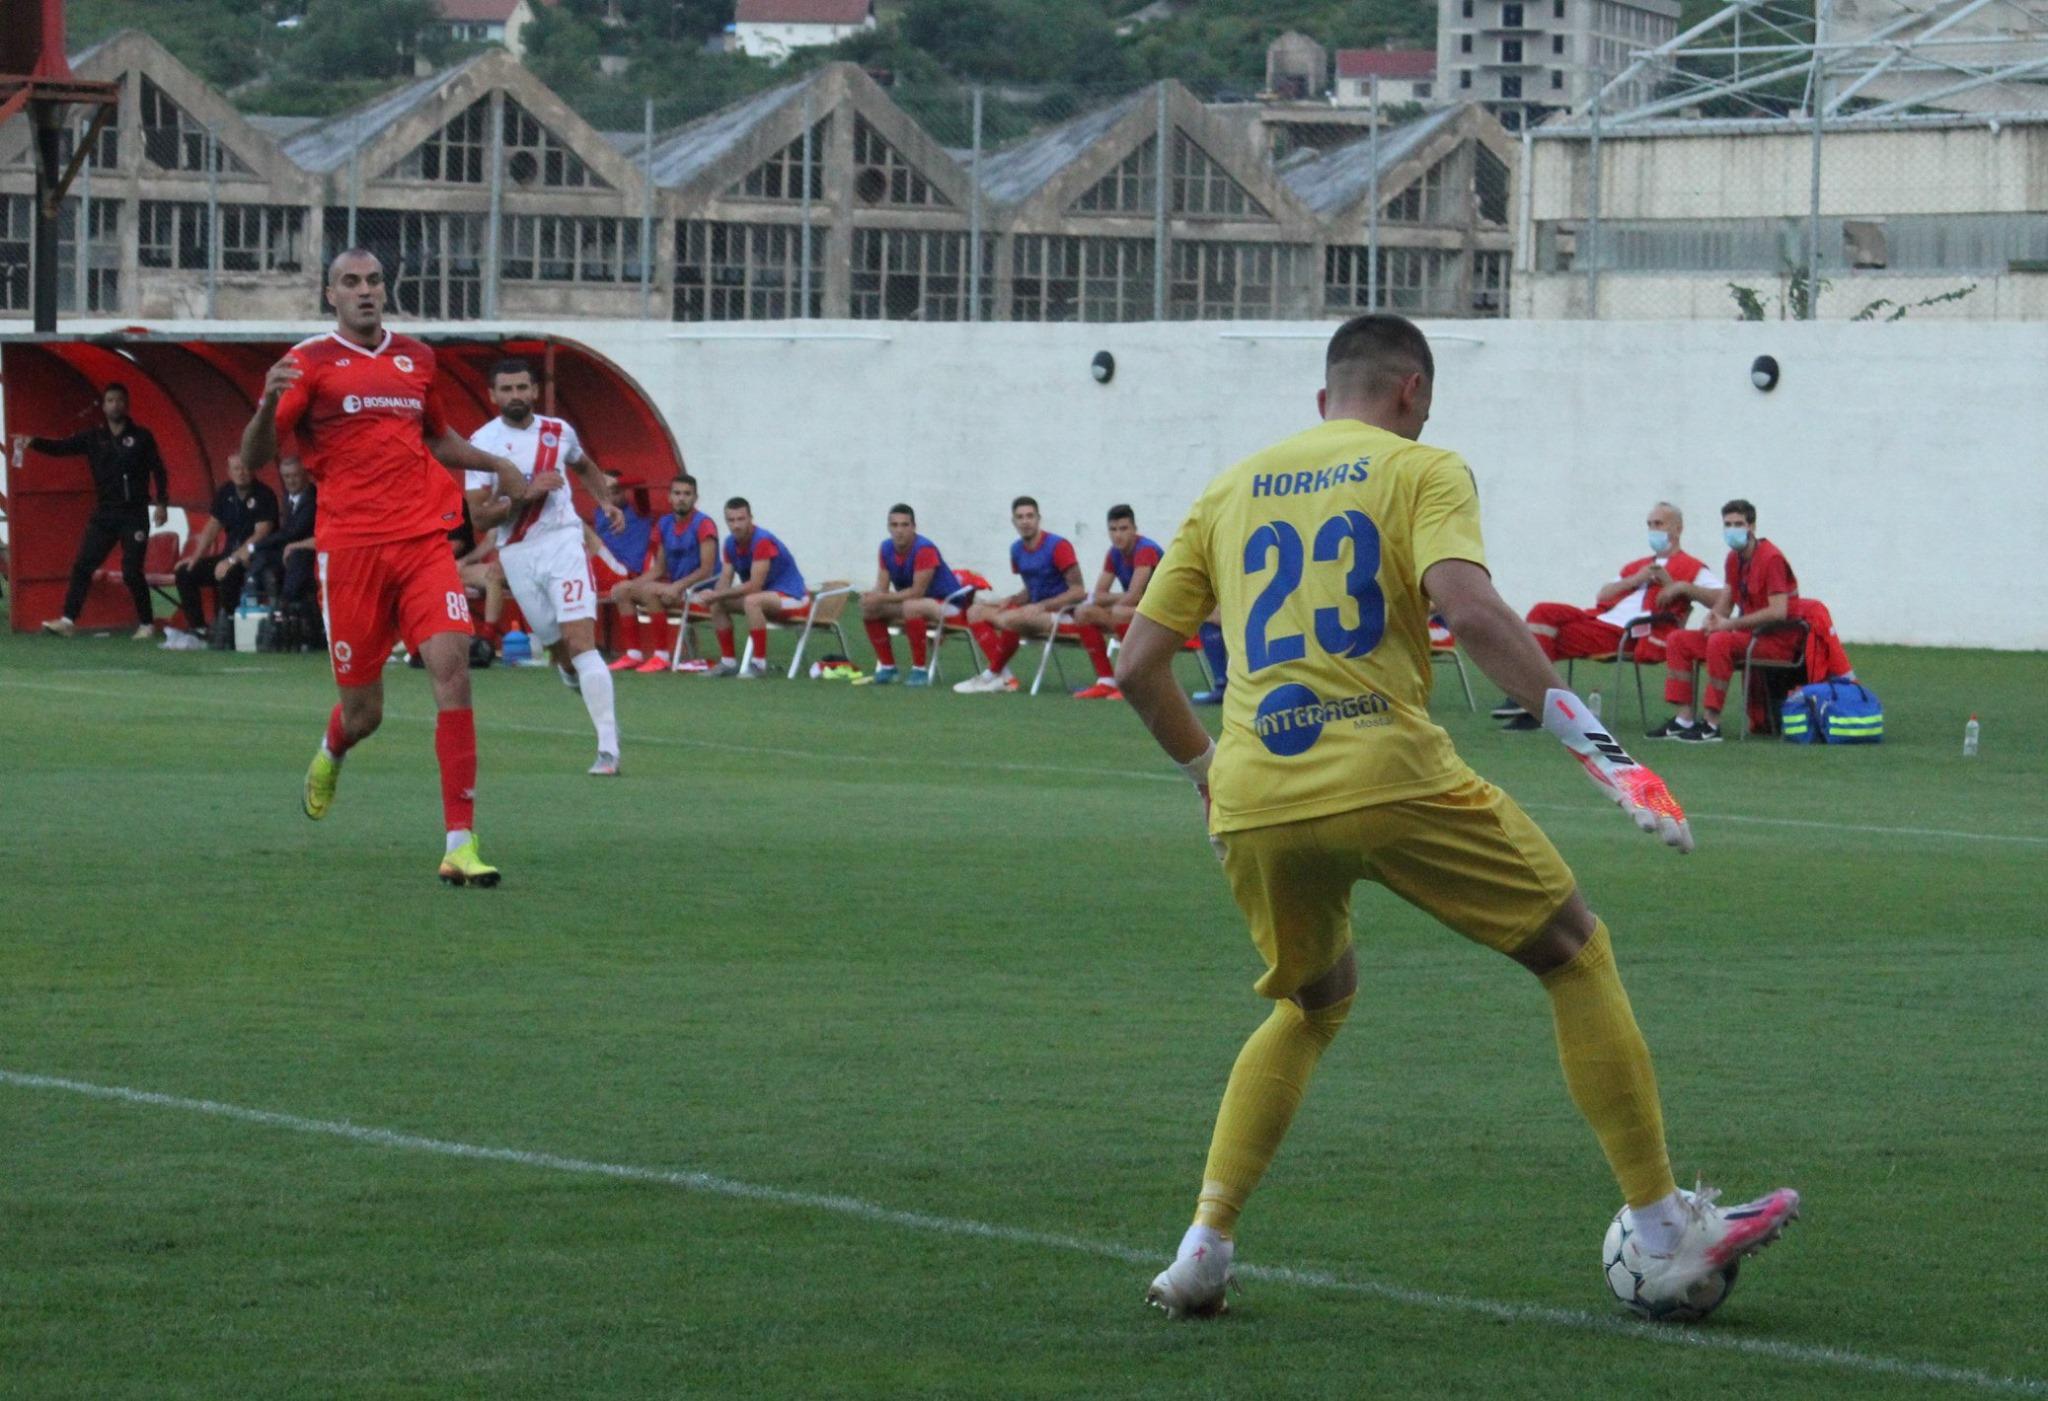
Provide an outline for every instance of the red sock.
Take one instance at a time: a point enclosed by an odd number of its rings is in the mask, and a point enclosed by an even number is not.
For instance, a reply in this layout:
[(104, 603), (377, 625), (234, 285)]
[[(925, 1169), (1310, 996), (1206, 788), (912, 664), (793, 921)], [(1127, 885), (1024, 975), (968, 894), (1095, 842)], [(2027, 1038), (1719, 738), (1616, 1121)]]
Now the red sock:
[(910, 648), (914, 667), (922, 669), (928, 665), (929, 656), (927, 624), (920, 618), (912, 618), (905, 621), (904, 629)]
[(328, 751), (334, 758), (339, 759), (352, 747), (352, 742), (347, 739), (344, 729), (342, 707), (338, 702), (333, 708), (326, 729), (325, 744)]
[(1130, 624), (1126, 622), (1116, 626), (1114, 631), (1117, 638), (1120, 642), (1126, 640)]
[(1099, 628), (1085, 624), (1078, 629), (1079, 639), (1093, 666), (1099, 681), (1108, 681), (1115, 675), (1108, 658), (1105, 637)]
[(998, 669), (999, 665), (995, 660), (1002, 647), (1002, 641), (996, 629), (986, 621), (969, 624), (969, 629), (991, 670)]
[(653, 653), (667, 655), (671, 653), (674, 639), (674, 632), (664, 612), (657, 609), (650, 617), (645, 627), (651, 638), (649, 645)]
[(893, 644), (888, 625), (885, 621), (877, 618), (865, 619), (865, 630), (873, 648), (879, 666), (894, 666)]
[(752, 662), (765, 665), (768, 654), (768, 630), (764, 627), (753, 629), (750, 633), (750, 640), (752, 647)]
[(440, 772), (445, 824), (448, 831), (474, 829), (474, 800), (477, 775), (477, 746), (473, 709), (444, 709), (437, 713), (435, 745)]
[(615, 615), (613, 633), (615, 649), (621, 653), (641, 650), (641, 630), (635, 610), (630, 607), (617, 607), (614, 611)]
[(729, 626), (720, 625), (716, 630), (716, 634), (722, 658), (728, 661), (736, 661), (735, 634)]
[(1021, 634), (998, 630), (995, 654), (990, 658), (990, 670), (1001, 673), (1024, 642)]

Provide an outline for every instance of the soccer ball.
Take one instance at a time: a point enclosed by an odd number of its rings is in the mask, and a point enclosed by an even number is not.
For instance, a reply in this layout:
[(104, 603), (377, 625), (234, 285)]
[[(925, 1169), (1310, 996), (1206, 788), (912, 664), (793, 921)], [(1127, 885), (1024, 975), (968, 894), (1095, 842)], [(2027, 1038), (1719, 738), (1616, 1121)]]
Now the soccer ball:
[(1680, 1298), (1646, 1299), (1641, 1292), (1643, 1277), (1630, 1265), (1624, 1246), (1633, 1231), (1626, 1221), (1626, 1207), (1616, 1213), (1607, 1230), (1602, 1247), (1603, 1274), (1608, 1288), (1623, 1305), (1640, 1316), (1658, 1322), (1689, 1323), (1701, 1321), (1721, 1305), (1735, 1287), (1740, 1261), (1735, 1261), (1698, 1282)]

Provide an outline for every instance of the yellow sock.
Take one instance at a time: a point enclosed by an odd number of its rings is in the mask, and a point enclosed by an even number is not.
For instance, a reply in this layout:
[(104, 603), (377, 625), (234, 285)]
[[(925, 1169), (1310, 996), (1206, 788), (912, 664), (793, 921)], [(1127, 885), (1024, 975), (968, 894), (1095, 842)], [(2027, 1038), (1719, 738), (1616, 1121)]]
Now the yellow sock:
[(1675, 1190), (1667, 1152), (1653, 1064), (1614, 964), (1607, 926), (1597, 921), (1594, 935), (1571, 961), (1539, 978), (1551, 999), (1560, 1058), (1570, 1095), (1595, 1133), (1629, 1206), (1638, 1207), (1660, 1200)]
[(1270, 1017), (1249, 1037), (1235, 1063), (1218, 1114), (1195, 1221), (1230, 1236), (1243, 1205), (1271, 1163), (1289, 1127), (1322, 1052), (1336, 1036), (1351, 1008), (1352, 997), (1306, 1014), (1292, 1001), (1278, 1001)]

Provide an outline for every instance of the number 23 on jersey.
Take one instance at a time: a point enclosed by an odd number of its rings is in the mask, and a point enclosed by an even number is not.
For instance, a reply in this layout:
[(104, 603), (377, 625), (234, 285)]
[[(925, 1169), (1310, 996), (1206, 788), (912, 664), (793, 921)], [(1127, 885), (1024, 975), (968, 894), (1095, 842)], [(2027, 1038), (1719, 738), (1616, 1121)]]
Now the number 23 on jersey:
[[(1386, 622), (1386, 600), (1378, 582), (1381, 548), (1379, 529), (1363, 511), (1351, 509), (1329, 517), (1315, 530), (1311, 550), (1305, 552), (1302, 535), (1291, 522), (1276, 519), (1254, 529), (1244, 545), (1243, 566), (1247, 577), (1272, 572), (1247, 615), (1245, 646), (1247, 671), (1254, 673), (1274, 665), (1304, 659), (1308, 640), (1302, 632), (1273, 634), (1271, 628), (1290, 598), (1304, 587), (1313, 608), (1314, 643), (1332, 658), (1355, 659), (1369, 654), (1382, 640)], [(1348, 602), (1356, 622), (1345, 622)]]

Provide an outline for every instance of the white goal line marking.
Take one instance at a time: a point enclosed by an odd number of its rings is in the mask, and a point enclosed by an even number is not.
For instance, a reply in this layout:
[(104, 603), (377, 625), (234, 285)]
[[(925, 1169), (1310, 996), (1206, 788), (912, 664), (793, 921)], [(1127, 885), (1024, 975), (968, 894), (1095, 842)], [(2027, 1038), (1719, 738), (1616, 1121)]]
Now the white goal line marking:
[[(1145, 1251), (1116, 1243), (893, 1208), (854, 1197), (805, 1192), (750, 1183), (703, 1172), (645, 1167), (527, 1150), (462, 1143), (340, 1120), (323, 1120), (232, 1104), (0, 1068), (0, 1084), (173, 1110), (386, 1148), (618, 1180), (839, 1215), (901, 1229), (1051, 1249), (1149, 1269), (1165, 1260), (1164, 1250)], [(1411, 1307), (1476, 1316), (1506, 1323), (1539, 1324), (1687, 1348), (1734, 1353), (1802, 1366), (1850, 1371), (2015, 1394), (2048, 1395), (2048, 1381), (1928, 1362), (1695, 1329), (1653, 1325), (1571, 1309), (1488, 1300), (1280, 1266), (1243, 1265), (1235, 1271), (1241, 1278), (1373, 1298)]]
[[(1935, 838), (2048, 847), (2048, 835), (1979, 832), (1957, 829), (1860, 824), (1762, 815), (1694, 813), (1689, 816), (1698, 823), (1728, 823), (1889, 836)], [(1046, 774), (1085, 778), (1109, 778), (1180, 784), (1186, 780), (1170, 772), (974, 759), (955, 759), (927, 754), (904, 754), (901, 763), (973, 771)], [(631, 735), (631, 744), (676, 747), (814, 762), (872, 763), (870, 755), (747, 744), (659, 734)], [(479, 718), (478, 730), (530, 734), (558, 738), (582, 738), (588, 731), (567, 728)], [(0, 687), (106, 699), (103, 690), (4, 679)], [(1578, 815), (1605, 811), (1600, 803), (1570, 804), (1517, 801), (1527, 810)], [(302, 707), (236, 700), (237, 710), (312, 717), (308, 724), (317, 723), (317, 714)], [(152, 708), (178, 704), (217, 713), (220, 703), (198, 697), (151, 697)], [(385, 722), (432, 724), (431, 716), (386, 713)]]

